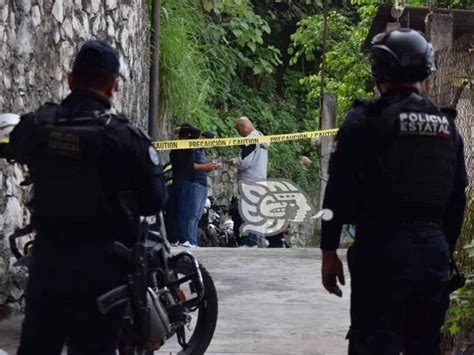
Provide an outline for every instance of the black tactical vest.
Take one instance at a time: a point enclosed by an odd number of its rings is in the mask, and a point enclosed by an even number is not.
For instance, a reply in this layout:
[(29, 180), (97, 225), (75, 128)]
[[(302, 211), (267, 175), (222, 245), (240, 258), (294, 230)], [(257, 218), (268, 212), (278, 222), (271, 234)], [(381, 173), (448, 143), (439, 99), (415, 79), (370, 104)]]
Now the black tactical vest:
[(440, 221), (452, 192), (456, 162), (454, 143), (455, 128), (454, 117), (450, 117), (429, 100), (415, 93), (411, 93), (407, 98), (382, 99), (365, 105), (365, 114), (362, 123), (365, 133), (365, 165), (360, 174), (362, 185), (360, 214), (359, 219), (385, 217), (406, 220), (417, 220)]
[(111, 212), (112, 208), (109, 204), (104, 192), (103, 173), (105, 134), (111, 115), (97, 113), (91, 117), (61, 118), (60, 108), (52, 107), (40, 111), (36, 114), (30, 149), (31, 159), (29, 165), (34, 189), (33, 206), (34, 216), (59, 219), (66, 218), (80, 219), (94, 217), (107, 217)]

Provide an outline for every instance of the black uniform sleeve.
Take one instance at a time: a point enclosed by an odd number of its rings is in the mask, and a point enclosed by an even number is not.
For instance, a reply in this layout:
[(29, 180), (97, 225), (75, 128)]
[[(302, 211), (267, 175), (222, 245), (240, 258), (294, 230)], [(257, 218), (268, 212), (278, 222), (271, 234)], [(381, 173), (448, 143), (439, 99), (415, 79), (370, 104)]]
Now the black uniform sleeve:
[(464, 147), (462, 138), (456, 129), (455, 136), (456, 162), (457, 161), (452, 195), (446, 208), (446, 212), (444, 218), (444, 230), (447, 241), (450, 248), (451, 254), (453, 253), (462, 228), (464, 217), (464, 213), (466, 202), (466, 195), (465, 190), (468, 185), (468, 180), (465, 163), (464, 152)]
[(8, 146), (8, 151), (9, 157), (17, 161), (18, 163), (23, 164), (27, 163), (31, 148), (31, 143), (33, 134), (34, 126), (34, 116), (30, 114), (22, 116), (19, 123), (14, 129), (10, 135), (10, 140)]
[(324, 195), (323, 208), (332, 210), (334, 214), (333, 220), (327, 221), (322, 220), (321, 241), (320, 246), (322, 250), (336, 250), (339, 246), (341, 233), (343, 224), (350, 223), (350, 219), (354, 215), (357, 201), (356, 194), (358, 187), (358, 175), (362, 161), (362, 145), (360, 119), (360, 111), (357, 109), (353, 109), (347, 115), (336, 137), (333, 151), (330, 158), (329, 169), (329, 178)]
[(150, 140), (145, 137), (138, 137), (134, 136), (132, 142), (136, 154), (134, 179), (133, 183), (137, 192), (140, 214), (146, 216), (155, 214), (164, 208), (167, 198), (167, 192), (160, 160), (157, 152)]
[(12, 156), (9, 148), (8, 143), (0, 143), (0, 158), (8, 159), (12, 159)]

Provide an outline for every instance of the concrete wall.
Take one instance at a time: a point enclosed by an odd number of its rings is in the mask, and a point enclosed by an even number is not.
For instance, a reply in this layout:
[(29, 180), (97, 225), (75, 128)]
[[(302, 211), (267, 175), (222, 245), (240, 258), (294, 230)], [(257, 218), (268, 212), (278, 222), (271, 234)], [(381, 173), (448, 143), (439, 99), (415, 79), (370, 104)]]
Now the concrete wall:
[[(114, 106), (144, 127), (147, 118), (148, 90), (147, 9), (144, 1), (121, 0), (0, 0), (0, 112), (26, 113), (49, 101), (58, 102), (68, 94), (66, 75), (71, 68), (73, 57), (79, 46), (86, 40), (96, 38), (105, 40), (114, 45), (121, 53), (122, 71), (120, 87)], [(25, 224), (30, 216), (24, 206), (28, 190), (18, 185), (23, 179), (22, 170), (17, 166), (9, 165), (3, 160), (0, 164), (0, 320), (10, 308), (4, 304), (14, 302), (21, 294), (21, 277), (12, 266), (12, 260), (5, 237), (9, 235), (16, 227)]]

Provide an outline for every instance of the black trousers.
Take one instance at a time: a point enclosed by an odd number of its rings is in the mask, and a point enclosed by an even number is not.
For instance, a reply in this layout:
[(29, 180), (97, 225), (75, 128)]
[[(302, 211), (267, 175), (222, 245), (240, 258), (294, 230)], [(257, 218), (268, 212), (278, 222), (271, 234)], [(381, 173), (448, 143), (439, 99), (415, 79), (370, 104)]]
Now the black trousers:
[(445, 314), (449, 304), (449, 296), (447, 290), (447, 282), (449, 266), (449, 250), (443, 234), (437, 226), (420, 224), (416, 225), (392, 226), (387, 225), (357, 226), (356, 242), (348, 251), (348, 261), (351, 277), (351, 327), (348, 334), (350, 355), (398, 355), (402, 352), (407, 355), (439, 355), (440, 328), (444, 322)]
[(100, 313), (94, 298), (75, 300), (27, 300), (18, 355), (36, 355), (40, 354), (51, 355), (59, 355), (67, 339), (68, 355), (115, 355), (124, 309), (118, 309), (106, 316)]

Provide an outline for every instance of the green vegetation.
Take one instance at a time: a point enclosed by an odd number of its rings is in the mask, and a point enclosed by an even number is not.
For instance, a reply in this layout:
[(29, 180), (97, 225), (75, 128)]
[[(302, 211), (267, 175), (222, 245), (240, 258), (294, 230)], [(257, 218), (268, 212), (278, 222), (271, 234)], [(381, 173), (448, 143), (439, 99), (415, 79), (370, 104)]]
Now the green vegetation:
[[(213, 130), (223, 137), (235, 136), (234, 123), (236, 118), (243, 115), (252, 119), (258, 129), (268, 135), (318, 129), (319, 123), (319, 108), (322, 67), (323, 17), (322, 1), (262, 0), (162, 0), (160, 78), (160, 120), (176, 125), (182, 122), (189, 122), (204, 130)], [(328, 41), (325, 70), (325, 89), (337, 95), (339, 124), (355, 98), (364, 98), (372, 95), (373, 91), (368, 57), (360, 50), (376, 10), (377, 0), (353, 0), (352, 4), (348, 2), (329, 2)], [(274, 144), (270, 152), (269, 176), (291, 179), (306, 190), (316, 203), (319, 197), (319, 152), (308, 140)], [(237, 155), (237, 148), (211, 150), (216, 155)], [(297, 161), (300, 156), (308, 156), (313, 163), (307, 170)], [(462, 7), (463, 1), (452, 0), (451, 6)]]
[[(435, 8), (450, 8), (467, 9), (471, 9), (474, 5), (473, 0), (405, 0), (405, 6), (420, 7), (427, 7), (431, 6)], [(389, 4), (391, 5), (395, 2), (392, 0), (352, 0), (353, 4), (363, 5), (370, 4)]]
[(160, 48), (161, 52), (160, 65), (160, 111), (162, 120), (170, 121), (178, 117), (186, 119), (197, 114), (207, 99), (211, 89), (209, 83), (206, 58), (201, 55), (202, 49), (197, 40), (196, 31), (204, 25), (204, 20), (202, 16), (196, 16), (196, 8), (184, 1), (182, 2), (164, 1), (163, 4)]
[[(175, 125), (187, 121), (203, 129), (216, 131), (220, 136), (235, 136), (234, 122), (237, 117), (244, 115), (252, 119), (259, 130), (267, 134), (286, 133), (317, 129), (319, 118), (319, 92), (321, 56), (321, 1), (297, 1), (203, 0), (162, 0), (160, 62), (160, 119)], [(340, 6), (331, 11), (329, 51), (327, 57), (327, 88), (338, 95), (341, 117), (355, 97), (363, 97), (371, 94), (370, 75), (367, 59), (360, 52), (360, 45), (365, 37), (376, 6)], [(318, 153), (309, 141), (296, 141), (286, 143), (274, 144), (270, 152), (269, 176), (287, 178), (302, 186), (316, 201), (318, 195)], [(298, 162), (299, 156), (307, 156), (314, 162), (308, 170)], [(216, 154), (236, 154), (237, 149), (219, 149)]]
[[(358, 7), (357, 11), (339, 10), (331, 10), (328, 17), (328, 51), (326, 55), (326, 91), (337, 94), (339, 116), (340, 120), (349, 109), (355, 98), (364, 98), (373, 95), (370, 68), (367, 56), (361, 52), (361, 46), (367, 35), (372, 20), (377, 7), (373, 5)], [(318, 62), (322, 51), (323, 35), (323, 15), (319, 14), (304, 19), (298, 23), (298, 30), (292, 36), (293, 43), (289, 49), (292, 56), (290, 63), (295, 64), (302, 57), (311, 62)], [(316, 74), (307, 76), (300, 83), (309, 89), (309, 98), (319, 100), (322, 74), (321, 66)], [(355, 14), (356, 20), (352, 19)]]
[[(264, 0), (162, 0), (160, 78), (161, 84), (160, 119), (175, 125), (187, 121), (204, 130), (213, 130), (220, 136), (235, 136), (234, 122), (237, 117), (244, 115), (252, 119), (258, 128), (266, 134), (297, 132), (318, 129), (319, 105), (322, 74), (323, 13), (321, 0), (280, 1)], [(351, 2), (329, 1), (327, 52), (324, 73), (326, 91), (337, 94), (338, 106), (339, 123), (355, 98), (363, 98), (372, 95), (373, 90), (368, 59), (360, 50), (376, 10), (376, 5), (393, 1), (355, 0)], [(316, 203), (319, 197), (319, 152), (308, 140), (273, 144), (270, 153), (269, 176), (291, 179), (306, 190)], [(474, 245), (472, 241), (474, 218), (474, 204), (471, 190), (471, 200), (458, 250), (456, 256), (462, 268), (470, 274), (467, 286), (454, 294), (446, 328), (453, 334), (472, 332), (474, 315), (474, 281), (473, 277)], [(427, 6), (461, 8), (473, 8), (473, 0), (408, 0), (406, 6)], [(235, 155), (238, 149), (215, 149), (215, 155)], [(297, 161), (302, 155), (314, 161), (308, 170)]]
[(450, 307), (445, 325), (445, 328), (451, 335), (469, 339), (470, 334), (474, 331), (474, 242), (473, 238), (474, 232), (474, 188), (471, 188), (468, 194), (468, 204), (466, 209), (463, 229), (459, 240), (457, 246), (455, 257), (458, 267), (466, 273), (466, 286), (452, 294)]

